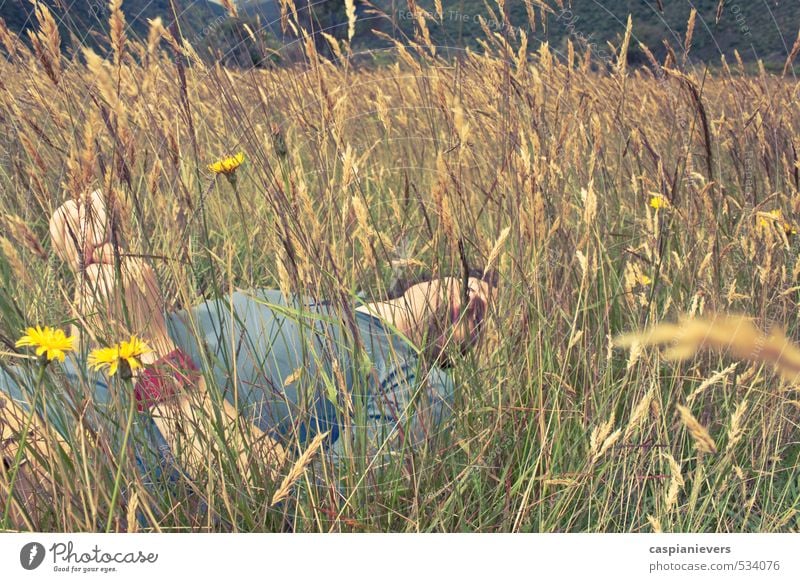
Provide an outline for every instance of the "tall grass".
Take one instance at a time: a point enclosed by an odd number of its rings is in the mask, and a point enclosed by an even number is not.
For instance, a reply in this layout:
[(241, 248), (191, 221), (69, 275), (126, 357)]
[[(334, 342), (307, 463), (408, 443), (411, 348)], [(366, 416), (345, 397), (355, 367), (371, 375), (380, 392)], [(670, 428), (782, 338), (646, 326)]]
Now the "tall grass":
[[(395, 64), (377, 67), (359, 64), (345, 40), (334, 43), (335, 63), (318, 55), (313, 41), (299, 41), (305, 63), (274, 70), (231, 70), (207, 64), (156, 21), (147, 40), (126, 38), (121, 12), (113, 10), (108, 56), (88, 50), (62, 55), (52, 18), (43, 9), (33, 47), (0, 28), (6, 56), (0, 63), (0, 208), (3, 218), (0, 307), (0, 329), (7, 353), (25, 324), (71, 322), (72, 275), (50, 253), (46, 220), (62, 201), (99, 187), (129, 210), (119, 227), (131, 253), (146, 257), (157, 271), (170, 309), (184, 307), (243, 288), (270, 287), (333, 299), (344, 309), (356, 293), (379, 300), (402, 278), (458, 270), (463, 255), (474, 265), (494, 264), (501, 276), (499, 299), (480, 350), (455, 359), (456, 408), (429, 447), (394, 454), (387, 468), (370, 462), (354, 448), (353, 458), (335, 466), (322, 448), (312, 460), (302, 443), (277, 478), (245, 483), (222, 442), (203, 476), (160, 488), (145, 487), (130, 457), (120, 458), (108, 435), (68, 434), (71, 453), (39, 459), (53, 479), (47, 498), (20, 527), (65, 531), (98, 529), (112, 512), (116, 529), (277, 531), (289, 520), (298, 531), (795, 531), (799, 529), (798, 391), (767, 365), (732, 360), (730, 353), (701, 351), (682, 362), (665, 361), (655, 348), (613, 349), (614, 335), (685, 315), (746, 312), (764, 327), (779, 324), (796, 340), (799, 263), (791, 219), (800, 209), (798, 84), (792, 78), (744, 73), (743, 65), (695, 68), (674, 62), (640, 70), (624, 66), (627, 38), (609, 68), (572, 49), (560, 56), (523, 38), (488, 32), (481, 50), (454, 60), (440, 59), (420, 26), (419, 37), (395, 45)], [(247, 155), (235, 186), (209, 175), (206, 164), (238, 150)], [(105, 414), (86, 398), (81, 408), (62, 412), (73, 420), (107, 414), (123, 429), (125, 402)], [(125, 464), (122, 503), (109, 507), (117, 463)], [(62, 386), (54, 374), (49, 388), (82, 395), (87, 386)], [(669, 203), (656, 210), (649, 202), (658, 195)], [(9, 353), (3, 365), (23, 362)]]

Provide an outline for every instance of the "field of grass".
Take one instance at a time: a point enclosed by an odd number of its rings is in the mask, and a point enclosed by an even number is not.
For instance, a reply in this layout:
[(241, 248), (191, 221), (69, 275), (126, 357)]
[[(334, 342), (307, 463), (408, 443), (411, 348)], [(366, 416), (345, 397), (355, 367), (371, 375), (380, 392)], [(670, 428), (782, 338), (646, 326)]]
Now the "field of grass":
[[(27, 324), (71, 324), (73, 276), (51, 252), (46, 220), (63, 201), (99, 187), (130, 211), (118, 227), (131, 252), (149, 258), (171, 308), (184, 307), (238, 288), (271, 287), (346, 301), (356, 293), (379, 300), (399, 279), (460, 269), (463, 254), (472, 265), (499, 270), (499, 299), (480, 349), (455, 360), (456, 409), (429, 446), (395, 455), (380, 469), (357, 458), (333, 466), (322, 448), (304, 472), (295, 473), (289, 502), (272, 506), (273, 495), (293, 463), (281, 468), (279, 479), (244, 482), (223, 446), (209, 451), (209, 472), (193, 481), (162, 488), (143, 485), (131, 455), (107, 446), (108, 435), (68, 434), (69, 453), (56, 444), (40, 460), (53, 483), (21, 527), (0, 514), (0, 527), (69, 531), (98, 529), (279, 531), (289, 516), (297, 531), (783, 532), (800, 530), (800, 397), (797, 383), (779, 374), (761, 352), (699, 349), (681, 361), (669, 360), (654, 347), (613, 348), (612, 337), (655, 324), (717, 313), (744, 313), (763, 331), (778, 325), (798, 341), (798, 239), (793, 218), (800, 210), (800, 86), (791, 73), (745, 75), (736, 64), (710, 69), (673, 65), (645, 70), (616, 65), (609, 72), (596, 73), (580, 52), (558, 60), (546, 48), (490, 36), (482, 49), (453, 62), (439, 58), (421, 33), (413, 46), (396, 46), (396, 63), (375, 69), (349, 65), (346, 42), (334, 48), (343, 58), (332, 64), (305, 42), (307, 65), (273, 70), (229, 70), (206, 65), (155, 24), (144, 43), (125, 38), (119, 21), (113, 26), (106, 59), (89, 50), (71, 60), (60, 54), (56, 30), (44, 20), (33, 50), (0, 28), (0, 203), (0, 335), (3, 365), (32, 365), (13, 344)], [(234, 185), (208, 172), (209, 162), (240, 151), (247, 157)], [(51, 371), (43, 381), (47, 397), (80, 393)], [(90, 399), (64, 414), (89, 418), (98, 413)], [(119, 430), (124, 430), (127, 399), (120, 395)], [(119, 470), (124, 494), (112, 498)], [(613, 63), (626, 63), (624, 42)]]

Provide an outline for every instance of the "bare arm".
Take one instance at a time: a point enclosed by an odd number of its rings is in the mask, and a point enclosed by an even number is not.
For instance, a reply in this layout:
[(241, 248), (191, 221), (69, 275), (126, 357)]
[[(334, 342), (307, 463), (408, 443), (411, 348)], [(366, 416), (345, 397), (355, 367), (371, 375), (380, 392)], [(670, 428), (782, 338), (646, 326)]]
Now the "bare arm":
[[(123, 256), (117, 265), (108, 234), (110, 214), (101, 195), (96, 191), (83, 203), (68, 202), (56, 211), (50, 225), (55, 250), (73, 267), (78, 279), (75, 304), (77, 316), (93, 340), (104, 339), (110, 343), (135, 333), (149, 344), (153, 351), (142, 358), (144, 364), (152, 364), (177, 348), (169, 335), (163, 315), (164, 300), (152, 268), (142, 260)], [(209, 465), (209, 459), (222, 453), (214, 436), (214, 427), (226, 449), (234, 451), (241, 474), (249, 481), (251, 455), (261, 454), (274, 474), (285, 458), (283, 447), (250, 422), (240, 418), (237, 410), (221, 397), (221, 408), (216, 407), (209, 394), (204, 380), (200, 378), (194, 387), (180, 392), (151, 410), (155, 422), (177, 458), (192, 476)]]

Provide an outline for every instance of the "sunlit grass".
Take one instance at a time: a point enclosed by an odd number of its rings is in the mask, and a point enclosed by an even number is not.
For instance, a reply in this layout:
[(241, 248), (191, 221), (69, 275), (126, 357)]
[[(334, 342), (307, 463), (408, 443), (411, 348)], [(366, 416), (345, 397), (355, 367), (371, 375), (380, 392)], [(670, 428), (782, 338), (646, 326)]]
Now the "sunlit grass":
[[(109, 518), (119, 530), (280, 530), (291, 522), (298, 531), (798, 531), (798, 391), (767, 365), (735, 360), (729, 352), (700, 352), (680, 363), (664, 360), (654, 348), (613, 350), (612, 337), (685, 314), (747, 313), (765, 330), (777, 323), (797, 340), (798, 251), (793, 218), (800, 208), (798, 87), (790, 78), (693, 69), (593, 71), (581, 55), (560, 58), (543, 48), (487, 37), (485, 50), (450, 62), (434, 57), (421, 36), (418, 48), (397, 46), (395, 65), (373, 68), (328, 62), (306, 43), (307, 66), (272, 70), (231, 70), (205, 65), (156, 24), (144, 45), (116, 34), (107, 59), (87, 50), (73, 57), (55, 54), (54, 28), (44, 25), (36, 54), (8, 33), (0, 76), (0, 209), (2, 213), (0, 317), (3, 365), (33, 365), (11, 354), (18, 331), (38, 322), (74, 323), (72, 274), (49, 251), (46, 220), (62, 201), (99, 187), (128, 210), (118, 227), (131, 252), (153, 264), (170, 307), (182, 308), (244, 288), (278, 288), (344, 303), (354, 298), (381, 299), (393, 284), (425, 271), (458, 272), (463, 252), (475, 267), (491, 262), (501, 275), (500, 298), (480, 350), (457, 359), (453, 372), (458, 390), (451, 421), (422, 450), (400, 450), (386, 467), (368, 461), (356, 437), (351, 458), (334, 465), (322, 449), (313, 459), (301, 457), (309, 444), (298, 444), (276, 480), (255, 461), (251, 483), (243, 478), (214, 418), (199, 420), (209, 440), (210, 471), (196, 478), (145, 485), (131, 457), (118, 458), (127, 399), (101, 410), (88, 399), (89, 384), (65, 385), (49, 373), (44, 383), (53, 428), (109, 417), (104, 431), (76, 430), (65, 436), (71, 453), (54, 444), (34, 453), (51, 481), (41, 502), (9, 527), (65, 531), (101, 529)], [(245, 155), (234, 182), (216, 178), (209, 166), (240, 150)], [(119, 503), (109, 506), (120, 462), (124, 485)], [(214, 399), (222, 388), (208, 383)]]

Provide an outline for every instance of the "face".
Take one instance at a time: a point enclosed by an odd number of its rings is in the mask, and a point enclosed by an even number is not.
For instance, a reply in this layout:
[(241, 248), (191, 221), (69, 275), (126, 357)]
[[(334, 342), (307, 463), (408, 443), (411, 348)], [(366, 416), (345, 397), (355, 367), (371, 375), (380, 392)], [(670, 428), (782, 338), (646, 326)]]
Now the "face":
[(488, 283), (477, 278), (472, 277), (468, 279), (466, 301), (464, 301), (464, 292), (461, 279), (448, 277), (414, 285), (409, 288), (403, 296), (415, 315), (421, 329), (428, 332), (428, 341), (433, 340), (435, 348), (440, 352), (450, 345), (457, 345), (462, 351), (477, 341), (489, 308), (496, 297), (497, 289)]

